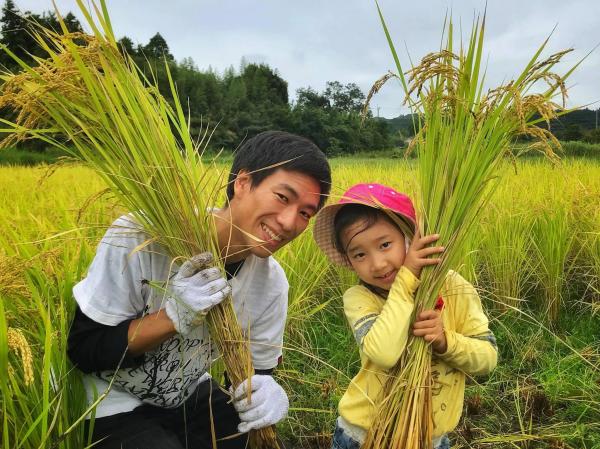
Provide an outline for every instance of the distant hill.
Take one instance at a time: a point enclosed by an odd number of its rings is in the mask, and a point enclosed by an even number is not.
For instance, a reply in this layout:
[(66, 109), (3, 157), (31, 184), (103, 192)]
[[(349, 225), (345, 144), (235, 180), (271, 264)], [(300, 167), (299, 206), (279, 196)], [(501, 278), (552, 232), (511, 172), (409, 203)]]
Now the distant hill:
[(404, 115), (400, 115), (397, 117), (391, 119), (383, 118), (379, 118), (377, 119), (386, 123), (387, 123), (390, 134), (394, 134), (399, 131), (406, 137), (414, 135), (413, 120), (413, 114), (408, 114)]
[[(588, 109), (582, 109), (573, 111), (552, 121), (551, 122), (550, 129), (553, 131), (563, 130), (572, 125), (578, 125), (582, 131), (588, 131), (596, 128), (600, 123), (597, 123), (597, 111)], [(599, 115), (598, 119), (600, 119)]]
[[(600, 123), (600, 114), (595, 110), (586, 109), (575, 110), (556, 119), (551, 121), (550, 125), (550, 129), (557, 137), (561, 138), (566, 132), (575, 128), (584, 133), (595, 129)], [(387, 123), (389, 132), (394, 135), (398, 130), (406, 137), (414, 135), (412, 119), (412, 114), (406, 114), (391, 119), (379, 118), (383, 122)]]

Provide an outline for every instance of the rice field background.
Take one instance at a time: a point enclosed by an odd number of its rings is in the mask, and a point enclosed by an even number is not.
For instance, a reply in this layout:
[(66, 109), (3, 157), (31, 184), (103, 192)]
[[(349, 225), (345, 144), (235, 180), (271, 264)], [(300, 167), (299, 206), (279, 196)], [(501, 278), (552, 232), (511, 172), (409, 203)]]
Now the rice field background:
[[(546, 161), (534, 159), (505, 165), (506, 175), (478, 226), (476, 236), (458, 271), (477, 285), (498, 340), (501, 355), (497, 370), (485, 379), (473, 379), (468, 386), (463, 417), (451, 439), (455, 448), (600, 448), (600, 164), (591, 160), (570, 159), (555, 166)], [(85, 273), (104, 230), (123, 210), (92, 171), (79, 165), (31, 167), (0, 167), (0, 412), (0, 441), (3, 448), (84, 448), (80, 416), (85, 412), (81, 382), (65, 356), (66, 338), (74, 305), (70, 289)], [(290, 283), (289, 313), (283, 363), (277, 374), (290, 395), (290, 416), (278, 429), (290, 447), (328, 448), (339, 398), (359, 366), (358, 351), (342, 314), (341, 293), (354, 282), (352, 273), (329, 266), (313, 242), (309, 231), (276, 254), (287, 272)], [(412, 195), (415, 189), (412, 162), (396, 159), (365, 160), (344, 158), (333, 160), (335, 196), (355, 182), (374, 181), (390, 184)]]

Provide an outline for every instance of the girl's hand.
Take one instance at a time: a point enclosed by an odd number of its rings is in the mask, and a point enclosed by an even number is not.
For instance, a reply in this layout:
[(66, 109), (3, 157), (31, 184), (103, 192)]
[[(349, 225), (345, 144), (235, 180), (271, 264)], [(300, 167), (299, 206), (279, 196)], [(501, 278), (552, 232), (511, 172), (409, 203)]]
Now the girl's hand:
[(439, 239), (439, 234), (434, 234), (422, 237), (421, 237), (419, 229), (417, 229), (406, 256), (403, 265), (407, 268), (419, 279), (423, 267), (438, 264), (442, 260), (439, 258), (428, 258), (428, 256), (442, 253), (446, 248), (429, 246), (430, 245)]
[(413, 334), (418, 337), (423, 337), (426, 341), (431, 343), (433, 351), (436, 353), (441, 354), (445, 353), (447, 349), (447, 343), (440, 311), (432, 310), (425, 310), (418, 314), (417, 318), (413, 326)]

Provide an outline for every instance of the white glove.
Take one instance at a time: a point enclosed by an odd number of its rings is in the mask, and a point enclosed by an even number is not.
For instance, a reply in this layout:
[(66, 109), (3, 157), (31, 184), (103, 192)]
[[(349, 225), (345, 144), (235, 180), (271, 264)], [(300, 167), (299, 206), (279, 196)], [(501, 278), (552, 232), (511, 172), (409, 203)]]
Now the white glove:
[(168, 288), (168, 297), (166, 301), (166, 314), (172, 321), (178, 333), (186, 335), (201, 322), (201, 320), (211, 308), (227, 298), (231, 291), (231, 287), (223, 277), (219, 269), (215, 267), (206, 268), (214, 260), (211, 253), (206, 252), (192, 257), (182, 265), (177, 273), (170, 282)]
[(246, 433), (253, 429), (258, 429), (275, 424), (283, 419), (287, 416), (289, 405), (289, 400), (283, 388), (269, 375), (254, 375), (250, 378), (252, 391), (251, 399), (248, 403), (247, 394), (248, 379), (241, 383), (235, 390), (233, 394), (233, 404), (240, 417), (241, 422), (238, 426), (239, 432)]

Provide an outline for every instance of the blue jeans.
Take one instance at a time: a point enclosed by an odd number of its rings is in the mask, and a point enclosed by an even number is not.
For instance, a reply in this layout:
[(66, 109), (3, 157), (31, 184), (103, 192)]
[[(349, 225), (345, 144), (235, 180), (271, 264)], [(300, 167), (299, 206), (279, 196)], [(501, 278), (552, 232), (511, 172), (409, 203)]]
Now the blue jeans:
[[(361, 444), (347, 435), (342, 428), (336, 425), (336, 426), (332, 440), (332, 449), (360, 449)], [(450, 443), (449, 439), (447, 435), (443, 435), (434, 448), (435, 449), (450, 449)]]
[(347, 435), (342, 428), (336, 425), (332, 440), (332, 449), (360, 449), (361, 444)]
[(444, 434), (435, 446), (434, 449), (450, 449), (451, 445), (450, 446), (450, 441), (447, 435), (445, 434)]

